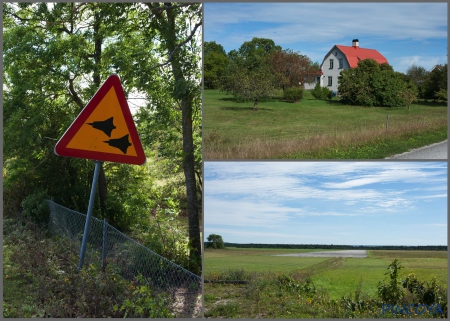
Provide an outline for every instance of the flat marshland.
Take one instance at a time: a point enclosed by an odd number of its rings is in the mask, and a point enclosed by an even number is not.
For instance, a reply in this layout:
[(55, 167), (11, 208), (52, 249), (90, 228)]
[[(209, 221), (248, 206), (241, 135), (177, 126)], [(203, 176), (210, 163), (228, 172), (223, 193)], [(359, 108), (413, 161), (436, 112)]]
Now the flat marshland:
[[(329, 318), (380, 317), (393, 317), (388, 314), (381, 315), (383, 301), (378, 295), (379, 282), (389, 284), (388, 267), (396, 258), (402, 267), (399, 271), (398, 284), (405, 280), (416, 280), (414, 284), (424, 284), (426, 289), (433, 289), (436, 301), (447, 311), (447, 251), (403, 251), (369, 250), (366, 258), (274, 256), (278, 254), (291, 254), (321, 250), (275, 249), (249, 249), (227, 248), (223, 250), (206, 249), (204, 259), (205, 293), (205, 317), (241, 318), (252, 317), (277, 318), (308, 318), (325, 317)], [(398, 304), (409, 302), (418, 304), (417, 297), (405, 290), (405, 295)], [(414, 317), (444, 316), (423, 313)]]
[(404, 107), (367, 107), (343, 105), (334, 98), (330, 100), (315, 100), (309, 91), (305, 90), (303, 99), (296, 103), (285, 102), (278, 96), (259, 103), (257, 111), (253, 111), (253, 102), (239, 103), (235, 101), (234, 97), (218, 90), (205, 90), (203, 107), (204, 151), (205, 159), (277, 159), (281, 158), (292, 159), (312, 158), (341, 159), (380, 159), (415, 148), (442, 141), (447, 138), (447, 104), (443, 102), (421, 102), (413, 103), (409, 111)]

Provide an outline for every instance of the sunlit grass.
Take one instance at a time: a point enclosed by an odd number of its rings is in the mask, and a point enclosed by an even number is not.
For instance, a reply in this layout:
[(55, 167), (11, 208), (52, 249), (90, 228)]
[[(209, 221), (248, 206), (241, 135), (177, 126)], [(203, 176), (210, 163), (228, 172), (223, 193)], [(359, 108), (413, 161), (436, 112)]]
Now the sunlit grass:
[(217, 90), (206, 90), (204, 96), (203, 118), (204, 130), (204, 155), (206, 159), (310, 158), (383, 158), (428, 144), (446, 139), (447, 108), (445, 103), (417, 103), (412, 105), (410, 112), (404, 107), (383, 108), (379, 107), (364, 107), (343, 105), (336, 100), (322, 101), (313, 99), (307, 90), (304, 99), (298, 103), (289, 103), (273, 99), (259, 104), (258, 111), (253, 111), (251, 103), (235, 103), (233, 96), (227, 95)]

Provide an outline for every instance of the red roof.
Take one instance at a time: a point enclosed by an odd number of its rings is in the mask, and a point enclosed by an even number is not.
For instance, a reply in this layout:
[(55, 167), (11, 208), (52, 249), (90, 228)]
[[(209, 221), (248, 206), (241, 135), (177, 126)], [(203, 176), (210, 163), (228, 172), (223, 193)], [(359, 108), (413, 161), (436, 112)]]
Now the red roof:
[(336, 45), (334, 46), (341, 50), (346, 57), (348, 61), (351, 68), (355, 68), (360, 60), (368, 59), (372, 59), (378, 62), (379, 64), (384, 63), (388, 63), (387, 59), (376, 50), (350, 46)]

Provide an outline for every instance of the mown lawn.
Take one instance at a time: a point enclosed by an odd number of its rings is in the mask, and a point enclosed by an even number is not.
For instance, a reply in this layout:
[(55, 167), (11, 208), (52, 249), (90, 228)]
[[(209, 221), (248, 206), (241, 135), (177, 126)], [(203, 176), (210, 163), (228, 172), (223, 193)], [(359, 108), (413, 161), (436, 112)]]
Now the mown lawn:
[[(229, 159), (286, 158), (382, 158), (414, 148), (446, 139), (447, 113), (446, 103), (414, 103), (409, 111), (404, 107), (383, 108), (379, 107), (364, 107), (343, 105), (335, 99), (328, 101), (314, 100), (309, 91), (305, 91), (304, 97), (299, 103), (290, 103), (275, 99), (259, 103), (258, 111), (253, 111), (253, 103), (239, 103), (231, 96), (217, 90), (205, 90), (203, 107), (204, 153), (206, 159)], [(389, 115), (388, 130), (386, 124)]]

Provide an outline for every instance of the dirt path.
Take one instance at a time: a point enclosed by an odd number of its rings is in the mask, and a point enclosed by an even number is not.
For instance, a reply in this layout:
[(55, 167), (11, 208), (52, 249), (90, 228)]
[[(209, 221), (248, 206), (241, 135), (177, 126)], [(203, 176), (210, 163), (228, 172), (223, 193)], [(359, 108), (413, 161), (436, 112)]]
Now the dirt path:
[(341, 250), (339, 251), (334, 251), (308, 252), (302, 253), (284, 254), (272, 255), (275, 256), (283, 256), (304, 257), (341, 257), (360, 258), (364, 258), (368, 256), (366, 251), (364, 250)]

